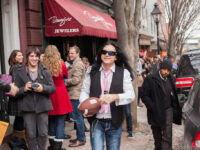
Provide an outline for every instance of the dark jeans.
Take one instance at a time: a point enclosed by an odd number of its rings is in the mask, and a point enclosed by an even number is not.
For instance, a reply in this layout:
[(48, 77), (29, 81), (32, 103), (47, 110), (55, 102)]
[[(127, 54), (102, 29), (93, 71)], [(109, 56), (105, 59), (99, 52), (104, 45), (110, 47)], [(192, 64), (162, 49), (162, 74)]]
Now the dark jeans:
[(50, 139), (54, 139), (54, 141), (63, 141), (64, 139), (64, 135), (65, 137), (64, 132), (65, 134), (64, 130), (64, 126), (65, 128), (64, 123), (65, 125), (64, 120), (64, 115), (57, 115), (53, 116), (49, 115), (49, 133), (48, 131), (49, 137)]
[(155, 127), (157, 126), (151, 126), (152, 131), (154, 139), (155, 150), (172, 150), (172, 131), (173, 115), (173, 110), (174, 109), (170, 108), (166, 110), (166, 123), (165, 128)]
[(47, 137), (48, 133), (48, 112), (44, 112), (36, 114), (37, 113), (31, 112), (23, 112), (23, 116), (25, 124), (26, 135), (27, 143), (28, 141), (29, 150), (45, 150)]
[(119, 128), (115, 128), (112, 124), (111, 121), (103, 121), (96, 119), (98, 120), (93, 121), (92, 125), (90, 130), (92, 139), (91, 142), (92, 140), (91, 147), (92, 145), (92, 150), (104, 150), (104, 138), (106, 142), (106, 150), (120, 150), (121, 137), (122, 131), (122, 124)]
[(15, 116), (15, 118), (13, 126), (14, 130), (21, 131), (25, 130), (24, 129), (24, 121), (23, 117), (19, 116)]
[(128, 133), (132, 133), (132, 124), (133, 126), (132, 121), (131, 108), (131, 104), (127, 104), (125, 107), (125, 114), (126, 118), (127, 130)]
[(74, 121), (75, 121), (77, 129), (76, 128), (76, 133), (77, 139), (78, 141), (85, 142), (86, 140), (85, 134), (84, 119), (81, 113), (78, 109), (78, 105), (80, 104), (79, 100), (71, 100), (71, 102), (73, 109), (72, 116)]

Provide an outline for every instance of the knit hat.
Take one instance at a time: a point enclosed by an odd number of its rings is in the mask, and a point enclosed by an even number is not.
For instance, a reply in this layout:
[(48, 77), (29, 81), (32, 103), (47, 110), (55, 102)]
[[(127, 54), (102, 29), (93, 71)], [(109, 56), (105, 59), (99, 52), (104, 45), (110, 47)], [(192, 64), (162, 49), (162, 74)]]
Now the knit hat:
[(168, 69), (170, 72), (172, 68), (172, 65), (170, 61), (168, 60), (164, 60), (164, 61), (160, 63), (160, 69)]

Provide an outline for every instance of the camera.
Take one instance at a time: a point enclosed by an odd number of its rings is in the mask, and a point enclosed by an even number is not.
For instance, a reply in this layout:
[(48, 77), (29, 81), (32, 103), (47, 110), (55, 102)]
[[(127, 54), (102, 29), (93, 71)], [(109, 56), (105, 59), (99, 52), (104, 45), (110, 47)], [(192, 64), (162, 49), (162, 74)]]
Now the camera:
[(32, 83), (31, 88), (33, 90), (37, 89), (39, 86), (37, 83)]

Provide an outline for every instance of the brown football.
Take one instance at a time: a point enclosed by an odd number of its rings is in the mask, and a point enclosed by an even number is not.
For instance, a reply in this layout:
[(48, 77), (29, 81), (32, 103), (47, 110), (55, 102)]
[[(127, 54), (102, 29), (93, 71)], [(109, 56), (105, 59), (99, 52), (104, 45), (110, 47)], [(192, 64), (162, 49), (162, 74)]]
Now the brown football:
[(101, 106), (101, 103), (99, 98), (93, 97), (91, 97), (87, 99), (80, 104), (78, 110), (79, 108), (79, 111), (83, 114), (88, 115), (92, 115), (96, 114), (99, 110)]

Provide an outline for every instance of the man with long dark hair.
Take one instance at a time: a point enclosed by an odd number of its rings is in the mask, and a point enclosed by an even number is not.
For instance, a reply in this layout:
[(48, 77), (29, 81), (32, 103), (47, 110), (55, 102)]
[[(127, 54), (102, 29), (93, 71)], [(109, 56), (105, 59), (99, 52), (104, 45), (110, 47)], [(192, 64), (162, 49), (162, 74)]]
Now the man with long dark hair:
[(94, 118), (95, 118), (91, 123), (90, 131), (91, 141), (92, 150), (104, 150), (104, 136), (106, 141), (106, 150), (120, 150), (120, 145), (122, 129), (122, 124), (124, 116), (124, 105), (128, 104), (132, 102), (135, 96), (132, 84), (132, 80), (131, 69), (127, 62), (127, 60), (125, 56), (115, 42), (109, 40), (104, 44), (98, 53), (97, 60), (96, 64), (92, 66), (91, 72), (87, 74), (83, 84), (80, 100), (82, 103), (86, 99), (90, 97), (100, 97), (102, 105), (101, 108)]

